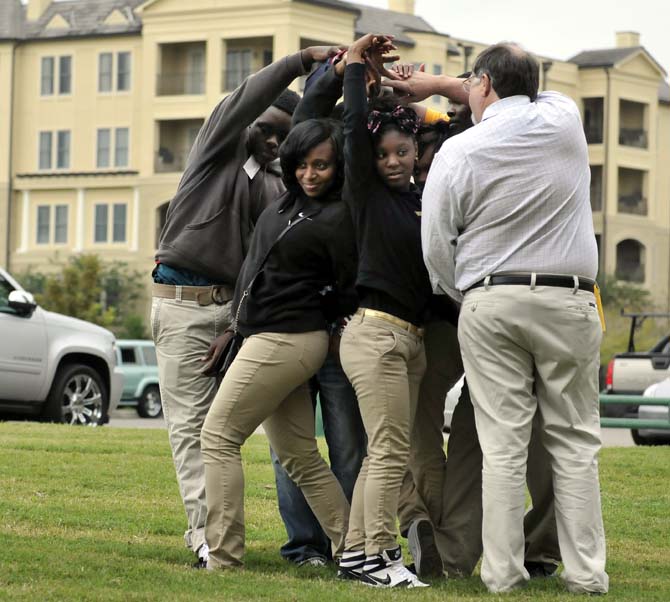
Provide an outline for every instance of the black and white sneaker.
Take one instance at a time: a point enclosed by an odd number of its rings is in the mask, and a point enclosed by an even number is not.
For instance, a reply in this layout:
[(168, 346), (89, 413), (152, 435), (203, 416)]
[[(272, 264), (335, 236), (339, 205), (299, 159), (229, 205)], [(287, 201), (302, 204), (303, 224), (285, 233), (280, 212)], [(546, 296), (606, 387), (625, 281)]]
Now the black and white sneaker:
[(379, 554), (367, 557), (360, 580), (361, 582), (373, 587), (394, 588), (405, 588), (428, 587), (429, 585), (420, 581), (417, 576), (408, 570), (403, 564), (400, 547), (386, 550)]
[(192, 567), (198, 569), (207, 569), (207, 564), (209, 553), (209, 549), (207, 543), (203, 543), (200, 547), (196, 553), (197, 558), (196, 562), (192, 564)]
[(351, 551), (344, 551), (342, 557), (339, 562), (337, 577), (344, 580), (359, 580), (363, 571), (366, 559), (365, 551)]
[(416, 573), (419, 577), (430, 578), (442, 577), (444, 574), (444, 569), (441, 557), (436, 544), (434, 530), (431, 522), (427, 519), (418, 519), (413, 521), (409, 528), (407, 537), (409, 550), (414, 560)]

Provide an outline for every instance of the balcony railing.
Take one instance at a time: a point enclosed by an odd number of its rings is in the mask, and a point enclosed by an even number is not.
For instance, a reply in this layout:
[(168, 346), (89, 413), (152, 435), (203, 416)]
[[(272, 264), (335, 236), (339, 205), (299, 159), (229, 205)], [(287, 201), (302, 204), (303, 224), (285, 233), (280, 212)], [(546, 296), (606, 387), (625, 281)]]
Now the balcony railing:
[(586, 127), (585, 130), (586, 139), (588, 144), (603, 144), (603, 131), (602, 127)]
[(641, 148), (648, 148), (648, 143), (647, 134), (645, 130), (641, 129), (624, 128), (620, 128), (619, 137), (619, 145)]
[(205, 93), (205, 75), (204, 71), (187, 71), (185, 72), (170, 72), (162, 73), (157, 75), (157, 96), (178, 95), (200, 95)]
[(184, 171), (189, 153), (186, 151), (176, 152), (166, 147), (161, 147), (155, 155), (154, 166), (154, 173), (178, 173)]
[(222, 91), (228, 92), (235, 90), (252, 72), (250, 68), (246, 69), (227, 69), (222, 71)]
[(641, 193), (633, 193), (635, 194), (623, 195), (619, 195), (618, 200), (618, 212), (621, 213), (637, 215), (647, 215), (647, 199), (643, 197)]

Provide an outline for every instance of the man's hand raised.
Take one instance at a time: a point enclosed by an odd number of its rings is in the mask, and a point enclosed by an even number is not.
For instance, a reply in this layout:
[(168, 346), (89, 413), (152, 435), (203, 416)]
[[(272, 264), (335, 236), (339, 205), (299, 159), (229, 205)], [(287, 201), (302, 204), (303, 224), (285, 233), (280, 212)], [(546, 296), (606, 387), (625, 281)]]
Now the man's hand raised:
[(314, 46), (303, 49), (301, 52), (303, 64), (306, 69), (310, 69), (313, 63), (318, 62), (324, 62), (338, 54), (342, 50), (346, 50), (347, 46)]

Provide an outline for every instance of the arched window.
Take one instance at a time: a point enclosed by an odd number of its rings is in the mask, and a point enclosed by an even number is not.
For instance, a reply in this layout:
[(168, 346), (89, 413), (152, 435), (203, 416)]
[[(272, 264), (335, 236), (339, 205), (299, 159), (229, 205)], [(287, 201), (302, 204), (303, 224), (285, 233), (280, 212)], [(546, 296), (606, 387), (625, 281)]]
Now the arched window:
[(156, 250), (159, 245), (160, 236), (166, 222), (167, 213), (169, 202), (165, 202), (156, 209), (156, 224), (155, 245)]
[(617, 244), (616, 251), (616, 279), (637, 283), (643, 283), (645, 280), (645, 259), (646, 251), (644, 245), (638, 241), (633, 239), (625, 239)]

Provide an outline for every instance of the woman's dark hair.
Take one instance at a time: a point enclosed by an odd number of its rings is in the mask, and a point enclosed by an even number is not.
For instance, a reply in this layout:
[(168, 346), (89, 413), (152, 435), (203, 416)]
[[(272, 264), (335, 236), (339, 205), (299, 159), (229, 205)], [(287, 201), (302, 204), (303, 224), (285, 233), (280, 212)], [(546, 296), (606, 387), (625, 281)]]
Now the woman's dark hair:
[(492, 86), (499, 98), (503, 98), (515, 95), (527, 95), (531, 101), (535, 101), (538, 93), (539, 83), (539, 65), (533, 56), (514, 43), (504, 42), (488, 47), (478, 56), (472, 71), (477, 77), (485, 73), (490, 77)]
[(417, 135), (418, 157), (421, 158), (429, 146), (434, 145), (433, 152), (435, 154), (439, 151), (444, 142), (450, 137), (450, 122), (439, 120), (431, 124), (425, 124), (421, 126)]
[(292, 192), (298, 193), (301, 189), (295, 175), (296, 169), (300, 161), (304, 159), (312, 149), (327, 140), (331, 141), (337, 168), (335, 181), (330, 190), (338, 190), (342, 187), (344, 180), (344, 156), (343, 152), (344, 140), (342, 125), (333, 119), (309, 119), (293, 127), (280, 147), (279, 154), (282, 173), (282, 179), (287, 189)]
[(375, 147), (384, 135), (389, 131), (396, 131), (411, 137), (415, 137), (420, 125), (420, 119), (414, 110), (408, 107), (403, 106), (398, 96), (394, 94), (387, 94), (376, 98), (371, 104), (368, 119), (368, 128), (372, 136)]

